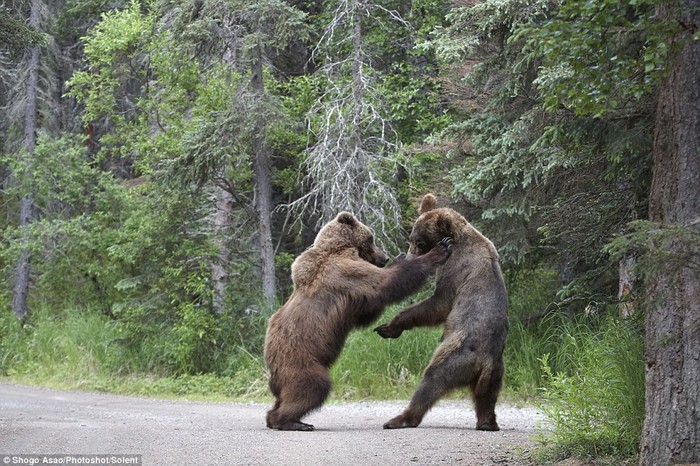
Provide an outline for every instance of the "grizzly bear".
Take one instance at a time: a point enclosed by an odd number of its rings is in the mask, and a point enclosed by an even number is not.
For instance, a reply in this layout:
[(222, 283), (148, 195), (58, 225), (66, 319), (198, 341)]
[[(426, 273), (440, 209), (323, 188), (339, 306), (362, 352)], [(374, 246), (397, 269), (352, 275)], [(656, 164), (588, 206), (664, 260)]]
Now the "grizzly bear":
[(453, 238), (453, 252), (449, 260), (437, 270), (434, 294), (428, 298), (403, 310), (388, 323), (374, 329), (382, 338), (398, 338), (404, 330), (420, 326), (436, 326), (444, 323), (444, 334), (408, 407), (398, 416), (385, 423), (384, 428), (389, 429), (419, 426), (426, 413), (442, 396), (455, 389), (468, 387), (473, 395), (477, 417), (476, 430), (500, 430), (496, 421), (495, 406), (504, 374), (503, 354), (509, 326), (507, 314), (508, 297), (498, 260), (498, 254), (493, 244), (454, 210), (449, 208), (436, 208), (436, 199), (431, 193), (422, 198), (417, 219), (411, 232), (408, 257), (424, 255), (443, 237)]
[(269, 319), (264, 348), (264, 359), (270, 374), (269, 387), (276, 399), (274, 406), (267, 414), (267, 426), (272, 429), (310, 431), (315, 427), (300, 421), (304, 416), (322, 405), (330, 392), (331, 384), (328, 371), (340, 353), (348, 334), (353, 328), (367, 326), (377, 319), (388, 304), (394, 303), (415, 292), (439, 266), (445, 263), (451, 254), (451, 241), (447, 238), (435, 242), (432, 250), (423, 256), (395, 261), (387, 267), (388, 257), (375, 245), (372, 231), (350, 213), (342, 212), (320, 230), (312, 246), (295, 259), (292, 265), (293, 292), (286, 303)]

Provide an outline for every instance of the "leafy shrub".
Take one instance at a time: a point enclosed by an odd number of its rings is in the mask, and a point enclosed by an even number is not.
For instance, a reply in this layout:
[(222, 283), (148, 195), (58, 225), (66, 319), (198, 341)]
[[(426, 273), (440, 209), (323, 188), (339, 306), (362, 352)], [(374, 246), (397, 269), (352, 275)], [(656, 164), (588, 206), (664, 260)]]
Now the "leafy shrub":
[(548, 355), (542, 358), (542, 369), (545, 375), (546, 382), (542, 390), (543, 398), (542, 408), (549, 422), (553, 454), (559, 457), (577, 456), (582, 457), (605, 456), (628, 457), (636, 454), (644, 416), (644, 359), (642, 327), (638, 321), (607, 317), (599, 330), (575, 323), (560, 326), (562, 340), (568, 342), (559, 350), (558, 359), (568, 362), (555, 372)]

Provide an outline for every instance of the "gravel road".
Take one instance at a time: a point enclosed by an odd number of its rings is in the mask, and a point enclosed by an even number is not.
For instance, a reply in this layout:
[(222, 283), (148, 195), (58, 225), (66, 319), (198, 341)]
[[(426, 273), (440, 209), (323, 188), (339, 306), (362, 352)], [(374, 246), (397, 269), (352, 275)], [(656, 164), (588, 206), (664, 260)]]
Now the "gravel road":
[(169, 401), (72, 391), (61, 391), (0, 382), (0, 464), (31, 464), (29, 454), (100, 455), (140, 455), (142, 465), (426, 465), (431, 464), (462, 465), (528, 465), (527, 454), (535, 444), (532, 438), (543, 415), (532, 407), (520, 408), (501, 404), (496, 407), (501, 432), (481, 432), (474, 429), (474, 412), (469, 401), (444, 401), (428, 413), (421, 426), (415, 429), (383, 430), (381, 424), (402, 410), (407, 402), (367, 402), (326, 405), (306, 419), (317, 427), (314, 432), (281, 432), (265, 428), (264, 415), (269, 406), (255, 403)]

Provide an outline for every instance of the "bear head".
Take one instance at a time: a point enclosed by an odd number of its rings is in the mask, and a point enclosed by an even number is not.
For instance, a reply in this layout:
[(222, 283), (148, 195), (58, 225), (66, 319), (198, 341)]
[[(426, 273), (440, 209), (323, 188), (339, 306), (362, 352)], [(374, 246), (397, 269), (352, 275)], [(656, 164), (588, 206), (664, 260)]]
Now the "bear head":
[(388, 256), (380, 249), (375, 245), (373, 231), (357, 219), (353, 214), (346, 212), (340, 212), (336, 218), (325, 225), (318, 234), (314, 243), (314, 247), (320, 250), (329, 250), (334, 251), (351, 248), (356, 249), (360, 258), (370, 263), (379, 267), (383, 267), (388, 261)]
[(431, 194), (426, 194), (422, 200), (419, 209), (419, 217), (414, 224), (409, 239), (409, 256), (419, 256), (428, 252), (441, 240), (446, 237), (451, 237), (458, 245), (464, 234), (465, 230), (468, 229), (468, 223), (464, 217), (452, 209), (448, 208), (438, 208), (435, 196)]

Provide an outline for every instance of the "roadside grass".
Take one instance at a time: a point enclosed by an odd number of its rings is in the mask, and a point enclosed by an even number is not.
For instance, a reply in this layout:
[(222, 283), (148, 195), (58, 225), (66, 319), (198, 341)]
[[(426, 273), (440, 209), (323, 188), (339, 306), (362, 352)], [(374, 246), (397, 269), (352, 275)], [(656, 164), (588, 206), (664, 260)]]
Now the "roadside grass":
[[(226, 340), (211, 348), (207, 365), (215, 369), (208, 372), (190, 372), (159, 362), (171, 359), (167, 353), (174, 345), (167, 334), (136, 338), (128, 334), (130, 328), (94, 309), (75, 307), (57, 311), (46, 304), (37, 304), (23, 329), (8, 309), (0, 312), (0, 376), (14, 381), (63, 388), (93, 390), (144, 396), (268, 400), (267, 376), (262, 357), (262, 344), (268, 312), (252, 316), (243, 332), (234, 324), (221, 324), (224, 328), (216, 338)], [(351, 333), (338, 360), (330, 372), (334, 385), (331, 398), (337, 400), (382, 399), (408, 399), (415, 390), (441, 336), (441, 329), (414, 329), (393, 340), (384, 340), (372, 331), (371, 326)], [(549, 272), (540, 271), (520, 276), (515, 284), (510, 285), (512, 324), (506, 351), (506, 397), (534, 399), (543, 376), (540, 363), (542, 339), (520, 324), (517, 316), (545, 308), (555, 295)], [(405, 306), (428, 296), (432, 291), (428, 289), (399, 305), (389, 308), (376, 324), (388, 321)]]
[(88, 309), (68, 309), (55, 315), (45, 306), (37, 306), (29, 322), (22, 329), (9, 312), (0, 316), (0, 377), (12, 382), (66, 389), (74, 389), (107, 392), (126, 395), (218, 401), (227, 400), (262, 400), (268, 398), (266, 375), (262, 357), (251, 353), (241, 346), (233, 349), (226, 355), (227, 373), (185, 374), (172, 374), (165, 370), (149, 372), (134, 371), (132, 367), (144, 367), (148, 362), (129, 359), (144, 352), (125, 347), (120, 329), (108, 317)]
[(609, 458), (617, 464), (635, 459), (637, 452), (644, 416), (644, 364), (643, 323), (641, 318), (621, 319), (612, 314), (602, 317), (598, 326), (583, 325), (577, 322), (562, 323), (558, 327), (562, 345), (555, 357), (567, 363), (559, 363), (560, 369), (555, 372), (549, 353), (541, 359), (542, 369), (545, 375), (540, 406), (546, 416), (550, 427), (547, 436), (542, 438), (545, 448), (539, 454), (544, 459), (557, 460), (573, 456), (583, 458)]

